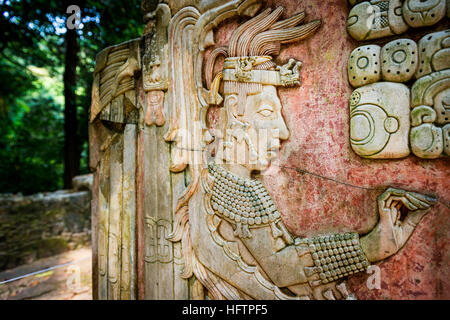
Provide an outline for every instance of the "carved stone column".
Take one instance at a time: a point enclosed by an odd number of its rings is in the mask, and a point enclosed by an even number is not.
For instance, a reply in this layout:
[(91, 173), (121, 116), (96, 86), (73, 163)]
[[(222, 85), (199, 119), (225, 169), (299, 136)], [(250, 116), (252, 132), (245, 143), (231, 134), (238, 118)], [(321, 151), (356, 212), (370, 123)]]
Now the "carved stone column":
[[(449, 239), (448, 114), (448, 31), (444, 27), (445, 1), (397, 1), (189, 0), (148, 1), (142, 3), (145, 27), (142, 37), (105, 49), (97, 55), (90, 118), (90, 165), (94, 175), (92, 208), (94, 299), (388, 299), (449, 298), (447, 245)], [(379, 266), (383, 286), (377, 290), (366, 286), (368, 265)], [(375, 43), (356, 43), (367, 39)]]

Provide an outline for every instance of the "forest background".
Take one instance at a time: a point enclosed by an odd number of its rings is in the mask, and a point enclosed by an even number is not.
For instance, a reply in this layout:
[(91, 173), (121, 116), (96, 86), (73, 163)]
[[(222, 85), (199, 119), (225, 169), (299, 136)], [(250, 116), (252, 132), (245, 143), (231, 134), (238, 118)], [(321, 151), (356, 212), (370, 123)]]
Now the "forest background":
[[(139, 37), (143, 28), (141, 5), (141, 0), (64, 0), (60, 1), (44, 0), (0, 0), (0, 181), (0, 193), (21, 193), (25, 195), (45, 191), (71, 188), (72, 177), (89, 172), (88, 135), (88, 117), (91, 97), (92, 77), (95, 65), (95, 55), (105, 47)], [(74, 5), (80, 8), (79, 12), (67, 10)]]

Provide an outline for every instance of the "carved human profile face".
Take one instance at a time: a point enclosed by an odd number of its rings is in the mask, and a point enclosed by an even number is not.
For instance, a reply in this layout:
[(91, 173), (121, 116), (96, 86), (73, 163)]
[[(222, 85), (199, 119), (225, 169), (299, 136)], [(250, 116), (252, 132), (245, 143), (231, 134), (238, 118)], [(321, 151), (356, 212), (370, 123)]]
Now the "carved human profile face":
[[(277, 156), (281, 140), (288, 139), (289, 133), (281, 112), (282, 106), (277, 93), (277, 87), (293, 87), (301, 85), (300, 76), (301, 62), (291, 58), (285, 65), (279, 66), (273, 61), (274, 57), (280, 54), (281, 44), (288, 43), (304, 39), (320, 28), (320, 19), (300, 26), (298, 24), (303, 21), (304, 14), (302, 13), (288, 19), (276, 22), (281, 16), (284, 9), (280, 6), (273, 11), (269, 8), (237, 28), (233, 32), (226, 47), (218, 47), (211, 51), (206, 61), (204, 71), (207, 88), (207, 97), (203, 96), (202, 101), (210, 105), (219, 106), (223, 105), (226, 110), (221, 112), (221, 119), (218, 124), (220, 128), (217, 141), (217, 147), (212, 149), (216, 152), (225, 154), (215, 155), (217, 161), (225, 160), (230, 170), (241, 175), (249, 175), (251, 171), (267, 169), (272, 159)], [(214, 75), (216, 59), (220, 56), (224, 56), (222, 70)], [(223, 83), (223, 90), (224, 100), (221, 93)], [(207, 136), (205, 140), (210, 140)]]
[(242, 165), (251, 171), (256, 170), (265, 170), (269, 165), (271, 160), (276, 157), (280, 146), (280, 140), (285, 140), (289, 138), (289, 131), (284, 120), (282, 113), (282, 106), (275, 86), (269, 85), (262, 85), (262, 90), (256, 93), (249, 94), (245, 100), (243, 109), (238, 103), (237, 95), (227, 95), (225, 99), (225, 105), (227, 112), (227, 131), (225, 134), (229, 136), (228, 145), (236, 157), (228, 160), (236, 160)]

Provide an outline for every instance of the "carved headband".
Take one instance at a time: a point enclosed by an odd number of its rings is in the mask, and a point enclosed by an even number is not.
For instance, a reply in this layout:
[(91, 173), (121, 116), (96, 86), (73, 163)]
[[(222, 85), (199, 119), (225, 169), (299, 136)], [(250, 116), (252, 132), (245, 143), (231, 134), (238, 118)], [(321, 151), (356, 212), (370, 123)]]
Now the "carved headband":
[(210, 104), (219, 104), (222, 102), (222, 98), (218, 93), (221, 80), (248, 83), (256, 83), (265, 85), (282, 86), (286, 87), (300, 85), (300, 70), (302, 63), (291, 58), (288, 63), (282, 66), (277, 66), (275, 70), (254, 70), (254, 67), (260, 65), (273, 59), (271, 56), (246, 56), (242, 57), (234, 57), (226, 58), (224, 64), (223, 71), (217, 74), (211, 85), (210, 98)]

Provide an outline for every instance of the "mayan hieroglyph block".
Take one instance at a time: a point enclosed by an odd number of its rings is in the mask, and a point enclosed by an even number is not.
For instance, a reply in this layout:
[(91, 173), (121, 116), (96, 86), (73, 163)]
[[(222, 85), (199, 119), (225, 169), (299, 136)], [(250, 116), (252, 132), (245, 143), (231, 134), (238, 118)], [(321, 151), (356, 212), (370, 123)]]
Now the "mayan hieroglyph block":
[(408, 136), (410, 124), (409, 115), (409, 90), (405, 85), (401, 84), (385, 82), (380, 82), (356, 89), (352, 94), (350, 101), (350, 136), (352, 149), (359, 155), (363, 157), (377, 159), (401, 158), (408, 156), (410, 152), (408, 144)]
[(377, 45), (369, 45), (356, 48), (351, 54), (349, 58), (348, 65), (348, 77), (351, 85), (356, 88), (365, 85), (379, 81), (381, 77), (381, 73), (380, 52), (381, 48)]

